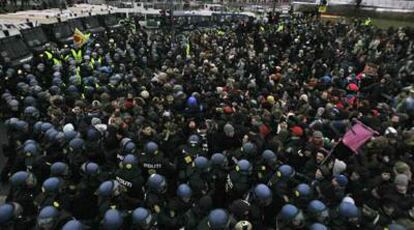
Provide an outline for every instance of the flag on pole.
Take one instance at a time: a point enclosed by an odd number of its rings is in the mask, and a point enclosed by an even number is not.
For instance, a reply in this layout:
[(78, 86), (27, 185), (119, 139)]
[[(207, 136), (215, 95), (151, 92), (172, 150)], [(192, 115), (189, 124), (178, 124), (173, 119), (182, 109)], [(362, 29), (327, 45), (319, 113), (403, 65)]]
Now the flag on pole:
[(379, 134), (376, 131), (365, 125), (362, 122), (358, 121), (347, 131), (342, 139), (342, 143), (350, 149), (355, 153), (357, 153), (360, 147), (370, 140), (375, 134)]
[(74, 32), (73, 39), (75, 47), (79, 48), (81, 47), (88, 42), (90, 34), (83, 34), (80, 30), (76, 28)]

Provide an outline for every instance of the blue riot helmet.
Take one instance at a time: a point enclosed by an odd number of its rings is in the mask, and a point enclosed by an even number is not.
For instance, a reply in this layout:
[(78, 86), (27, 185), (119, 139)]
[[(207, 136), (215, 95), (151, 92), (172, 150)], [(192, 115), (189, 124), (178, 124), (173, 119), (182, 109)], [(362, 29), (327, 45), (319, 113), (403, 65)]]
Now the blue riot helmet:
[(252, 166), (250, 162), (247, 160), (243, 159), (238, 161), (236, 167), (236, 171), (242, 174), (243, 175), (250, 175), (252, 172)]
[(323, 224), (319, 223), (315, 223), (310, 226), (310, 230), (328, 230), (328, 228)]
[(331, 85), (332, 81), (332, 78), (328, 75), (326, 75), (320, 78), (320, 80), (321, 84), (325, 86), (327, 86)]
[(95, 92), (95, 88), (91, 86), (84, 86), (84, 96), (88, 99), (94, 98), (93, 97), (93, 96)]
[(195, 158), (194, 162), (194, 166), (198, 171), (205, 172), (209, 171), (209, 161), (206, 157), (200, 156), (199, 156)]
[(127, 170), (134, 168), (132, 167), (137, 166), (138, 162), (137, 158), (133, 155), (131, 154), (127, 154), (129, 155), (126, 155), (120, 164), (120, 168), (123, 169), (129, 169)]
[(146, 229), (150, 227), (152, 225), (153, 221), (153, 217), (150, 211), (147, 209), (140, 207), (136, 209), (135, 209), (132, 214), (132, 223), (135, 225), (137, 225), (144, 229)]
[(157, 143), (151, 141), (146, 144), (144, 148), (144, 152), (149, 155), (157, 154), (158, 152), (158, 144), (155, 144)]
[(52, 80), (52, 86), (62, 87), (64, 83), (63, 83), (62, 79), (58, 77), (54, 77)]
[(208, 216), (208, 225), (209, 225), (211, 229), (223, 229), (227, 228), (230, 222), (229, 221), (229, 216), (227, 212), (225, 210), (221, 209), (215, 209), (211, 211)]
[(54, 139), (55, 143), (59, 143), (60, 145), (64, 144), (66, 139), (65, 138), (64, 133), (60, 131), (59, 131), (55, 134)]
[(255, 201), (258, 201), (259, 205), (263, 206), (267, 206), (271, 204), (272, 200), (272, 192), (268, 186), (264, 184), (260, 184), (256, 185), (253, 191), (253, 194)]
[(44, 133), (49, 129), (54, 127), (53, 126), (51, 123), (47, 122), (43, 122), (41, 125), (41, 132)]
[(27, 122), (22, 120), (18, 120), (16, 123), (15, 129), (20, 132), (25, 133), (28, 131), (29, 125)]
[(192, 191), (191, 187), (187, 184), (180, 184), (177, 189), (177, 196), (181, 198), (183, 201), (188, 202), (191, 200), (192, 192)]
[(227, 166), (228, 162), (227, 158), (221, 153), (214, 153), (211, 157), (211, 159), (210, 159), (212, 167), (223, 168)]
[(187, 100), (186, 104), (187, 104), (188, 107), (194, 107), (198, 106), (198, 104), (197, 100), (194, 96), (190, 96)]
[(311, 187), (308, 184), (302, 183), (296, 187), (295, 194), (295, 196), (301, 198), (310, 198), (308, 197), (312, 196), (312, 191)]
[[(68, 80), (70, 85), (73, 86), (79, 86), (81, 83), (80, 77), (79, 79), (76, 75), (71, 75), (73, 76), (70, 76)], [(71, 89), (68, 88), (67, 90), (71, 90), (71, 92), (75, 92), (76, 91), (72, 91), (72, 87)]]
[(14, 99), (13, 99), (9, 101), (8, 102), (8, 106), (11, 110), (12, 111), (17, 112), (19, 109), (19, 104), (20, 104), (18, 100)]
[(289, 221), (293, 220), (299, 213), (300, 211), (297, 207), (291, 204), (287, 204), (285, 205), (284, 205), (279, 213), (279, 216), (282, 220)]
[(79, 93), (79, 91), (77, 87), (75, 85), (71, 84), (71, 86), (70, 84), (66, 90), (67, 94), (71, 96), (73, 96)]
[(23, 151), (25, 158), (25, 165), (30, 168), (33, 164), (36, 159), (39, 155), (39, 151), (40, 151), (37, 145), (33, 143), (31, 143), (24, 145), (23, 150)]
[(16, 221), (16, 219), (21, 217), (23, 212), (23, 209), (21, 205), (17, 203), (14, 202), (10, 203), (0, 204), (0, 226), (4, 226), (13, 221)]
[(31, 106), (35, 107), (37, 104), (37, 103), (36, 99), (32, 96), (26, 96), (24, 99), (24, 105), (28, 107)]
[(82, 164), (80, 168), (81, 170), (81, 174), (87, 176), (96, 176), (100, 173), (100, 169), (99, 165), (93, 162), (86, 162)]
[(387, 226), (389, 227), (384, 229), (393, 230), (407, 230), (407, 228), (402, 225), (394, 223)]
[(23, 143), (23, 147), (24, 146), (31, 144), (35, 145), (37, 148), (39, 147), (38, 142), (33, 139), (28, 139)]
[(59, 212), (55, 207), (51, 206), (47, 206), (41, 209), (37, 218), (37, 224), (40, 229), (53, 229), (57, 226), (55, 226), (56, 222), (59, 217), (60, 213)]
[(51, 143), (55, 142), (56, 138), (58, 134), (58, 131), (54, 128), (50, 128), (52, 129), (47, 130), (45, 134), (45, 136), (48, 142)]
[(90, 127), (90, 128), (87, 129), (87, 141), (91, 142), (95, 142), (99, 141), (101, 137), (101, 133), (95, 128)]
[(121, 192), (121, 187), (118, 181), (114, 180), (107, 180), (109, 181), (104, 181), (99, 187), (97, 191), (97, 195), (104, 197), (118, 196)]
[(35, 86), (39, 85), (39, 82), (35, 79), (30, 79), (29, 82), (29, 86)]
[(199, 145), (200, 143), (200, 139), (198, 135), (192, 134), (194, 135), (191, 135), (188, 139), (188, 141), (187, 141), (190, 146), (194, 147)]
[(62, 230), (83, 230), (84, 228), (81, 222), (76, 220), (71, 220), (67, 222), (62, 228)]
[(69, 149), (73, 152), (82, 152), (85, 148), (85, 144), (83, 139), (77, 137), (73, 139), (69, 142)]
[(292, 178), (295, 174), (295, 170), (289, 165), (285, 164), (279, 167), (277, 172), (277, 176), (282, 178), (283, 179), (288, 179)]
[(61, 190), (63, 185), (63, 181), (59, 178), (57, 177), (50, 177), (43, 182), (42, 187), (42, 191), (46, 193), (50, 193), (52, 194), (59, 193)]
[(53, 95), (57, 95), (61, 94), (61, 90), (58, 86), (54, 85), (50, 87), (49, 90), (50, 94)]
[(41, 131), (41, 127), (43, 123), (42, 121), (37, 121), (33, 126), (33, 130), (32, 130), (35, 135), (39, 135)]
[(165, 193), (167, 189), (167, 185), (165, 177), (161, 175), (157, 174), (153, 174), (151, 175), (150, 175), (147, 182), (147, 186), (150, 192), (151, 191), (157, 193)]
[(275, 164), (277, 160), (277, 157), (275, 153), (271, 150), (267, 149), (268, 150), (263, 151), (262, 156), (262, 158), (266, 164), (271, 165)]
[(8, 90), (6, 92), (1, 95), (2, 100), (6, 101), (6, 102), (12, 99), (13, 97)]
[(45, 99), (49, 99), (47, 98), (51, 95), (46, 91), (43, 91), (42, 87), (41, 87), (38, 85), (33, 85), (35, 86), (31, 86), (30, 89), (32, 95), (37, 95), (38, 99), (44, 100)]
[(409, 113), (412, 113), (410, 112), (414, 111), (414, 98), (410, 96), (410, 97), (405, 98), (403, 101), (403, 108), (405, 108), (405, 111)]
[(339, 215), (344, 218), (349, 219), (351, 219), (358, 218), (360, 214), (358, 207), (354, 204), (350, 202), (343, 201), (339, 206), (338, 211)]
[(9, 129), (16, 129), (16, 125), (19, 120), (18, 118), (13, 117), (8, 119), (5, 122), (6, 127)]
[(23, 82), (18, 82), (16, 85), (16, 87), (19, 93), (24, 95), (28, 93), (29, 89), (30, 86), (27, 83)]
[(107, 230), (117, 230), (122, 228), (123, 220), (123, 218), (121, 214), (118, 210), (114, 209), (110, 209), (105, 212), (102, 222), (102, 229)]
[(324, 222), (329, 216), (329, 212), (327, 206), (322, 202), (318, 200), (312, 200), (308, 205), (308, 214), (312, 217), (316, 218), (319, 222)]
[(257, 148), (256, 148), (255, 144), (251, 143), (252, 142), (248, 142), (244, 144), (243, 143), (242, 150), (246, 155), (250, 157), (254, 157), (255, 156), (257, 152)]
[(136, 150), (136, 146), (132, 139), (128, 138), (123, 138), (120, 143), (121, 151), (122, 155), (133, 154), (134, 154)]
[(66, 163), (62, 162), (56, 162), (52, 164), (50, 168), (50, 173), (52, 177), (66, 177), (70, 174), (69, 170), (69, 166)]
[(37, 180), (33, 173), (25, 171), (19, 171), (15, 173), (10, 177), (10, 182), (12, 186), (12, 187), (16, 188), (21, 187), (25, 187), (32, 188), (36, 186), (37, 184)]
[(64, 136), (65, 140), (69, 142), (79, 136), (79, 133), (77, 131), (73, 130), (68, 130), (70, 131), (64, 131)]

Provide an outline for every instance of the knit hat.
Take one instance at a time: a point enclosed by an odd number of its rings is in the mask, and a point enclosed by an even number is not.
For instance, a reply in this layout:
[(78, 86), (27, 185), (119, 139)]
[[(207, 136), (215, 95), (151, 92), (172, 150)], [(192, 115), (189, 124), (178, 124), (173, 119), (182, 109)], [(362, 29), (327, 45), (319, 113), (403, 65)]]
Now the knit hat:
[(314, 131), (313, 133), (313, 137), (316, 138), (323, 138), (323, 135), (321, 131)]
[(396, 173), (399, 174), (403, 173), (409, 170), (410, 170), (410, 166), (406, 163), (402, 161), (398, 161), (395, 163), (393, 168)]
[(398, 186), (407, 186), (409, 182), (408, 178), (409, 177), (404, 174), (399, 174), (395, 177), (394, 182), (394, 184)]
[(95, 117), (94, 116), (91, 120), (91, 124), (94, 126), (102, 123), (100, 119)]
[(266, 99), (268, 103), (273, 104), (275, 103), (275, 98), (272, 96), (271, 95), (267, 96), (267, 99)]
[(336, 159), (335, 160), (333, 168), (333, 175), (338, 175), (345, 171), (347, 167), (346, 163), (340, 160)]
[(67, 124), (63, 127), (63, 132), (66, 132), (64, 133), (74, 131), (74, 127), (73, 124), (69, 123)]
[(149, 98), (149, 96), (150, 96), (148, 91), (147, 90), (143, 90), (140, 94), (141, 97), (145, 99)]
[(232, 107), (229, 106), (225, 106), (223, 109), (224, 113), (229, 114), (233, 113), (234, 112)]
[(291, 131), (293, 136), (299, 137), (303, 136), (303, 129), (299, 126), (294, 126), (290, 129)]
[(359, 91), (359, 87), (354, 83), (350, 83), (349, 85), (348, 83), (347, 89), (350, 91), (355, 92)]
[(228, 123), (224, 126), (223, 130), (225, 134), (225, 135), (230, 137), (234, 136), (235, 131), (233, 126), (229, 123)]

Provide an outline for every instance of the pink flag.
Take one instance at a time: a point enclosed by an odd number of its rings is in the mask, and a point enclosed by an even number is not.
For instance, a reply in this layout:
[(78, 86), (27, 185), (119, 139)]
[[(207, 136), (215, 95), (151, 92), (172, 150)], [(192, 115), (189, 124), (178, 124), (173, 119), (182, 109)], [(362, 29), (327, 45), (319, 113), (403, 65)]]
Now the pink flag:
[(369, 127), (365, 125), (361, 122), (357, 120), (357, 123), (351, 127), (351, 129), (346, 132), (342, 140), (343, 144), (347, 146), (349, 148), (356, 154), (359, 148), (373, 137), (376, 132)]

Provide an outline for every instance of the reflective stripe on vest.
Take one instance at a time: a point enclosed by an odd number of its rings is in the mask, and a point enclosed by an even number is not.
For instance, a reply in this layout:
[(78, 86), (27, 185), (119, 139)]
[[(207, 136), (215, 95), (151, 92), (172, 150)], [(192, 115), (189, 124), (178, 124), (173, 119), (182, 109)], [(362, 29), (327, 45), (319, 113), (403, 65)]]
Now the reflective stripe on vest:
[(53, 58), (53, 54), (51, 52), (47, 51), (43, 52), (46, 54), (47, 58), (48, 60), (49, 58), (49, 60)]
[(73, 56), (76, 61), (81, 62), (82, 60), (82, 50), (78, 50), (78, 52), (75, 51), (77, 50), (71, 49), (72, 56)]

